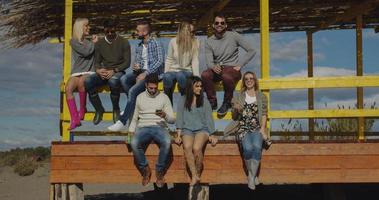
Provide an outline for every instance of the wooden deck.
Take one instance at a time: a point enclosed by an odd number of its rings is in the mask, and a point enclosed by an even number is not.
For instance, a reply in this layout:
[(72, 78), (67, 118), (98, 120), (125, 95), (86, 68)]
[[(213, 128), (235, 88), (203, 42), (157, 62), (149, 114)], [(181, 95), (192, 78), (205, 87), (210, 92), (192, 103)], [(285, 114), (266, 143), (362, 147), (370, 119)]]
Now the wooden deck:
[[(370, 183), (379, 182), (379, 143), (374, 142), (370, 143), (277, 143), (272, 145), (269, 150), (263, 152), (260, 174), (260, 181), (264, 184), (294, 183), (298, 184), (317, 183)], [(123, 142), (53, 142), (52, 147), (50, 183), (140, 183), (141, 177), (134, 164), (133, 157), (129, 147)], [(246, 183), (246, 177), (243, 167), (243, 163), (237, 145), (233, 142), (223, 142), (214, 147), (208, 145), (205, 151), (204, 171), (202, 177), (202, 182), (222, 184), (226, 183), (231, 184)], [(166, 176), (166, 181), (172, 183), (184, 183), (188, 181), (182, 147), (173, 144), (173, 160)], [(158, 148), (154, 145), (150, 145), (146, 153), (151, 167), (155, 168), (154, 164), (157, 158)]]

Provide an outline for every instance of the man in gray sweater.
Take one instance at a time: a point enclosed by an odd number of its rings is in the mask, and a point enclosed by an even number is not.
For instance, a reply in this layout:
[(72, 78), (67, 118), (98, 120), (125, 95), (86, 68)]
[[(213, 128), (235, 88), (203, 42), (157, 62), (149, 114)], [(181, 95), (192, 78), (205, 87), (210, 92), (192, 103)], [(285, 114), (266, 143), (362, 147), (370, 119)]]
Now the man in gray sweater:
[(101, 121), (104, 110), (100, 99), (97, 92), (97, 88), (101, 86), (108, 85), (110, 89), (110, 95), (113, 108), (113, 121), (115, 122), (119, 119), (120, 113), (119, 102), (121, 85), (120, 78), (125, 73), (124, 70), (130, 66), (131, 54), (130, 46), (128, 40), (123, 38), (116, 33), (117, 21), (109, 19), (104, 22), (104, 27), (105, 37), (97, 42), (95, 48), (95, 65), (96, 73), (87, 78), (85, 82), (86, 91), (88, 92), (90, 101), (95, 109), (95, 116), (92, 122), (96, 125)]
[[(201, 74), (204, 88), (213, 110), (217, 109), (217, 103), (216, 92), (214, 86), (214, 82), (222, 81), (224, 89), (224, 100), (217, 112), (219, 116), (224, 116), (231, 107), (231, 101), (235, 87), (238, 82), (241, 78), (241, 68), (249, 62), (253, 58), (256, 53), (252, 47), (251, 43), (244, 39), (240, 34), (231, 31), (227, 31), (227, 25), (225, 16), (220, 13), (215, 16), (213, 27), (214, 33), (215, 34), (207, 39), (205, 46), (206, 61), (208, 69)], [(239, 47), (242, 47), (246, 52), (245, 56), (239, 61)]]

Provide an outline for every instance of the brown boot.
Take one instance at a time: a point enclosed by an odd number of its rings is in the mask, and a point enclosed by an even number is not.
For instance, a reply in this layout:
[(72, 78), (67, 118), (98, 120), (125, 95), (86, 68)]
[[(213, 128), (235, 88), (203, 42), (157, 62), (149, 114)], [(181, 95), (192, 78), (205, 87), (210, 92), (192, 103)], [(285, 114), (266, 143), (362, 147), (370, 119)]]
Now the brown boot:
[(164, 174), (163, 172), (156, 171), (156, 184), (158, 188), (159, 186), (159, 188), (163, 187), (165, 183)]
[(151, 177), (151, 170), (149, 166), (146, 166), (142, 171), (142, 185), (145, 186), (148, 184), (149, 184)]

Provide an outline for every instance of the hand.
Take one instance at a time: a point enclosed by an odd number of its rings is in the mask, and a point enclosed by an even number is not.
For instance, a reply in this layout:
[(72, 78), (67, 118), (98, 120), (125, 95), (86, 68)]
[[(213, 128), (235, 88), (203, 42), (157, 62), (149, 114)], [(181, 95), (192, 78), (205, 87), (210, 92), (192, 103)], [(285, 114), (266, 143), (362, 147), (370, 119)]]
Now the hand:
[(181, 136), (178, 134), (175, 138), (174, 142), (179, 146), (181, 145), (182, 141)]
[(212, 136), (209, 137), (209, 142), (210, 142), (212, 146), (216, 146), (216, 145), (218, 141), (218, 139), (216, 137)]
[(243, 106), (242, 105), (238, 103), (234, 103), (232, 107), (234, 109), (239, 113), (242, 113), (243, 109)]
[(217, 74), (221, 74), (222, 70), (222, 67), (218, 65), (214, 65), (216, 66), (212, 67), (212, 70)]
[(132, 66), (133, 71), (136, 71), (140, 69), (140, 65), (136, 63)]
[(92, 42), (95, 43), (99, 40), (98, 39), (97, 35), (92, 35)]
[(136, 79), (138, 81), (144, 80), (146, 76), (146, 73), (144, 72), (140, 74), (139, 74)]
[(107, 70), (106, 80), (107, 79), (108, 80), (116, 73), (111, 69), (109, 70)]
[(166, 113), (164, 111), (160, 110), (158, 112), (157, 110), (155, 114), (160, 117), (163, 118), (167, 117), (166, 116)]
[(96, 73), (101, 77), (101, 79), (105, 80), (107, 75), (107, 70), (103, 68), (99, 68), (101, 69), (96, 69)]
[(236, 65), (238, 66), (233, 67), (234, 70), (239, 71), (241, 70), (241, 66)]

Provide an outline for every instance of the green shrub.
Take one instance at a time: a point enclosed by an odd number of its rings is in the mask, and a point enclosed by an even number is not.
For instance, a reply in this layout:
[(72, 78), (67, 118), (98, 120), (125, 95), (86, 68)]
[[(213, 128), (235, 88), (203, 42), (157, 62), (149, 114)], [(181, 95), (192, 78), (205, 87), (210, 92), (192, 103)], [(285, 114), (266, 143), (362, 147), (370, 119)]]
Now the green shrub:
[(21, 176), (28, 176), (33, 174), (34, 172), (38, 167), (38, 166), (37, 162), (32, 159), (32, 158), (24, 156), (24, 157), (17, 162), (14, 166), (14, 172), (20, 175)]

